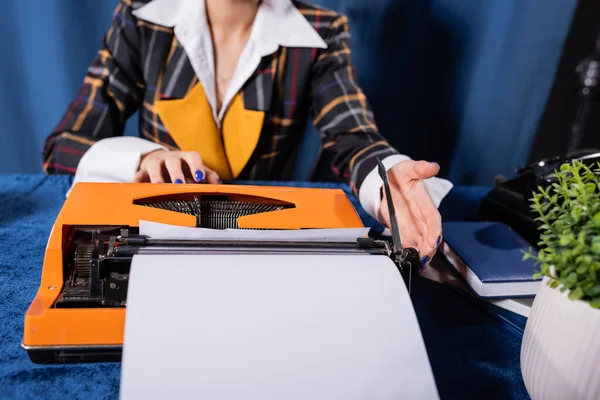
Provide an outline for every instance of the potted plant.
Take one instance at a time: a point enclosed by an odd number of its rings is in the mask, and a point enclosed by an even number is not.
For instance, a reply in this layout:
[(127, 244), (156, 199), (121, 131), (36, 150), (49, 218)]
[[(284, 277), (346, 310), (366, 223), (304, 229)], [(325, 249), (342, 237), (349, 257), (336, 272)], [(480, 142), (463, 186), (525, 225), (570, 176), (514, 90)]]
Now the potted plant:
[(540, 268), (536, 275), (544, 278), (534, 301), (525, 329), (521, 350), (521, 369), (525, 385), (532, 399), (600, 399), (600, 277), (600, 179), (591, 168), (578, 160), (563, 165), (554, 175), (555, 181), (549, 188), (540, 188), (533, 195), (531, 207), (541, 223), (539, 252), (527, 251), (524, 258), (534, 258)]

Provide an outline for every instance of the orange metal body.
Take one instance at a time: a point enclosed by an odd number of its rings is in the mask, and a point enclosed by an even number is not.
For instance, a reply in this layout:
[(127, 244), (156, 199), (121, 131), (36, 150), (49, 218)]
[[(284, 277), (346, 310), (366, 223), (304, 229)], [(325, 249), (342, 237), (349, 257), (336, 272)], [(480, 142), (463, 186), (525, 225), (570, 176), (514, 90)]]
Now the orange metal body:
[(46, 346), (119, 346), (123, 343), (125, 316), (126, 309), (122, 308), (61, 309), (52, 307), (62, 290), (65, 279), (63, 275), (63, 252), (68, 246), (64, 235), (71, 226), (82, 225), (127, 225), (138, 228), (140, 220), (151, 221), (184, 226), (195, 226), (195, 216), (138, 205), (133, 202), (154, 197), (183, 195), (193, 193), (202, 194), (226, 194), (233, 198), (260, 197), (269, 201), (291, 203), (293, 208), (242, 217), (238, 220), (240, 228), (290, 229), (315, 228), (350, 228), (363, 227), (361, 220), (344, 192), (340, 190), (280, 187), (183, 184), (78, 183), (67, 198), (55, 222), (48, 241), (44, 259), (40, 287), (25, 316), (23, 347), (42, 348)]

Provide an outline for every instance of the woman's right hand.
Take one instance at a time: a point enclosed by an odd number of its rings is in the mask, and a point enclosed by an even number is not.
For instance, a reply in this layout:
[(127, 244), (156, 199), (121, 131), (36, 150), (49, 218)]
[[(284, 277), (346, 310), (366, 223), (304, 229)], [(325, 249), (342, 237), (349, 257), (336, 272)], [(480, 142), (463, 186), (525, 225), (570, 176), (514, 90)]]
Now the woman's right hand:
[(139, 169), (134, 178), (134, 182), (139, 182), (162, 183), (168, 182), (177, 183), (209, 183), (216, 184), (221, 182), (217, 173), (204, 165), (200, 156), (197, 152), (189, 151), (175, 151), (157, 150), (142, 156), (140, 163)]

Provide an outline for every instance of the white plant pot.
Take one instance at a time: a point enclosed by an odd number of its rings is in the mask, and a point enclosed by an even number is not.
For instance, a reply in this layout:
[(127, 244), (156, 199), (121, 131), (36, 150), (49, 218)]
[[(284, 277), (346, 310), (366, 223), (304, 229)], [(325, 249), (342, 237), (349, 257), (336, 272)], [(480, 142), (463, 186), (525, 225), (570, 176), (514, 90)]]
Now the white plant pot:
[(533, 303), (525, 329), (521, 350), (521, 367), (524, 383), (532, 399), (554, 400), (600, 399), (600, 310), (592, 308), (586, 302), (569, 300), (567, 292), (563, 293), (546, 285), (549, 279), (545, 278)]

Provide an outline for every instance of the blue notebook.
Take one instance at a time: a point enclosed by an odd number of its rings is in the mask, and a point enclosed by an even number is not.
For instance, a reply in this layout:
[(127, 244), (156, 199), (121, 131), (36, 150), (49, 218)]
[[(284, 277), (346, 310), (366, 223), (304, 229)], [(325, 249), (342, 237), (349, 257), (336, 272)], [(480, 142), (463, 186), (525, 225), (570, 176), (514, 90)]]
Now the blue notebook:
[(522, 237), (505, 224), (493, 222), (448, 222), (443, 224), (444, 243), (440, 247), (440, 251), (454, 268), (460, 273), (470, 287), (480, 298), (505, 298), (534, 297), (541, 284), (541, 278), (533, 280), (533, 275), (538, 269), (533, 259), (523, 260), (523, 250), (527, 250), (531, 247)]

